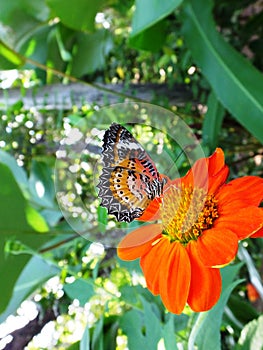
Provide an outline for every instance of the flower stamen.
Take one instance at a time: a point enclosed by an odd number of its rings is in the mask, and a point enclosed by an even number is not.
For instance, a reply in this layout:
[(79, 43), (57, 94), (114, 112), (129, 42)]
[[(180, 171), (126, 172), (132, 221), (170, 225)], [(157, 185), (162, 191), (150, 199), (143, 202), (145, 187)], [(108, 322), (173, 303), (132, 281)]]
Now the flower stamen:
[(204, 230), (211, 228), (215, 219), (218, 218), (217, 200), (212, 195), (208, 195), (202, 188), (193, 188), (190, 186), (186, 187), (182, 184), (180, 187), (170, 186), (167, 190), (164, 197), (161, 213), (163, 226), (163, 234), (168, 236), (171, 242), (178, 241), (185, 245), (191, 240), (197, 240)]

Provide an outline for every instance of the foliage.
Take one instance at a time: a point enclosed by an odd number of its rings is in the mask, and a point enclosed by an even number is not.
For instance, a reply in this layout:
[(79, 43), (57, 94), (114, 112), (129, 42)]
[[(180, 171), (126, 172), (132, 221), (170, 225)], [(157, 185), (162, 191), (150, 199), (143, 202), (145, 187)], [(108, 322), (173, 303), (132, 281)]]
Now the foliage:
[[(19, 101), (0, 115), (0, 249), (0, 272), (4, 285), (0, 300), (1, 322), (16, 311), (24, 299), (31, 298), (43, 312), (52, 306), (57, 312), (56, 330), (60, 336), (55, 345), (57, 349), (136, 349), (140, 348), (157, 349), (195, 348), (242, 349), (262, 347), (262, 303), (251, 304), (246, 295), (246, 281), (254, 277), (261, 284), (260, 278), (254, 271), (262, 271), (262, 239), (245, 242), (245, 247), (253, 259), (247, 259), (241, 254), (238, 258), (245, 263), (224, 268), (224, 289), (218, 305), (207, 313), (196, 315), (187, 308), (181, 316), (169, 314), (164, 308), (159, 298), (152, 295), (145, 287), (138, 261), (128, 264), (116, 258), (115, 251), (96, 244), (77, 234), (63, 216), (55, 198), (54, 173), (60, 141), (72, 130), (87, 122), (94, 126), (87, 131), (86, 137), (94, 140), (77, 173), (82, 200), (91, 203), (86, 219), (89, 235), (97, 234), (104, 239), (114, 234), (114, 228), (127, 229), (124, 225), (114, 223), (98, 205), (93, 169), (98, 162), (100, 139), (92, 134), (92, 130), (103, 130), (108, 126), (96, 117), (97, 105), (87, 106), (72, 111), (24, 110), (23, 102)], [(76, 0), (73, 7), (71, 2), (59, 1), (28, 0), (10, 1), (0, 0), (0, 69), (35, 69), (34, 78), (44, 84), (54, 82), (63, 77), (64, 82), (78, 77), (88, 81), (122, 83), (126, 84), (142, 82), (166, 83), (171, 90), (176, 83), (189, 84), (195, 103), (181, 107), (167, 106), (177, 111), (202, 141), (207, 154), (219, 145), (225, 150), (232, 178), (245, 175), (262, 175), (263, 88), (261, 47), (263, 24), (261, 5), (248, 0), (223, 1), (197, 0), (165, 0), (153, 6), (150, 0), (126, 1)], [(180, 152), (178, 145), (172, 140), (146, 128), (141, 129), (137, 135), (144, 147), (154, 153), (161, 144), (174, 161)], [(184, 174), (188, 166), (183, 155), (177, 161), (180, 174)], [(177, 127), (172, 121), (163, 121), (164, 131)], [(72, 321), (81, 331), (72, 338)], [(28, 349), (38, 348), (32, 341)], [(206, 114), (203, 105), (209, 106)], [(165, 160), (160, 158), (160, 168)]]

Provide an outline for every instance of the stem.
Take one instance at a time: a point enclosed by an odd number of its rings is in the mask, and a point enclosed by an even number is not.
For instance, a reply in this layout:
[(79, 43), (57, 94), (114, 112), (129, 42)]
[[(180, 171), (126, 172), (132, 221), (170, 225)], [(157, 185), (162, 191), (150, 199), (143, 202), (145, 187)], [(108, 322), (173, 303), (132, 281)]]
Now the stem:
[(188, 341), (188, 350), (194, 350), (195, 348), (195, 341), (202, 324), (203, 323), (205, 318), (206, 318), (206, 313), (204, 312), (198, 314), (197, 319), (191, 331)]
[(43, 248), (38, 251), (39, 254), (45, 253), (46, 252), (57, 248), (81, 236), (79, 234), (75, 234), (71, 236), (66, 239), (63, 240), (50, 246)]
[(247, 266), (248, 271), (251, 283), (252, 283), (257, 290), (262, 300), (263, 300), (263, 287), (261, 282), (261, 278), (257, 270), (254, 265), (253, 260), (252, 260), (250, 255), (246, 249), (244, 248), (242, 244), (239, 245), (238, 256), (241, 261), (244, 261)]

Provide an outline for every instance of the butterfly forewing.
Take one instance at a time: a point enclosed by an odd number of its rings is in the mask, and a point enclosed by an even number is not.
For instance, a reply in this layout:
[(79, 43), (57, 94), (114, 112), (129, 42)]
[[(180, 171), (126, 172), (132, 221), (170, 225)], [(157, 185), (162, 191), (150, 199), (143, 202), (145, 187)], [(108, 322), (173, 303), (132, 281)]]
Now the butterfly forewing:
[(162, 193), (164, 183), (161, 179), (154, 163), (140, 144), (132, 135), (129, 131), (119, 124), (113, 123), (105, 133), (103, 140), (102, 159), (104, 165), (98, 186), (102, 206), (107, 208), (109, 214), (113, 214), (118, 221), (130, 222), (141, 216), (149, 204), (155, 197), (159, 197)]

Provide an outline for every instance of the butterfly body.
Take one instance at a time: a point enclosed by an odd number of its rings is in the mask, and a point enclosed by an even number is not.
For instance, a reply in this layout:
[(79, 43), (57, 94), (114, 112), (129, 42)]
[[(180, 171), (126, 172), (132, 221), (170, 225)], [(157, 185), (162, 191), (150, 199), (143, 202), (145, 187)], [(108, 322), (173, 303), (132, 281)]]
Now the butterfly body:
[(102, 206), (107, 208), (109, 214), (113, 214), (118, 221), (130, 222), (140, 217), (153, 199), (161, 196), (165, 180), (161, 178), (153, 162), (144, 149), (128, 130), (119, 124), (113, 123), (105, 133), (103, 140), (102, 159), (104, 165), (98, 186)]

